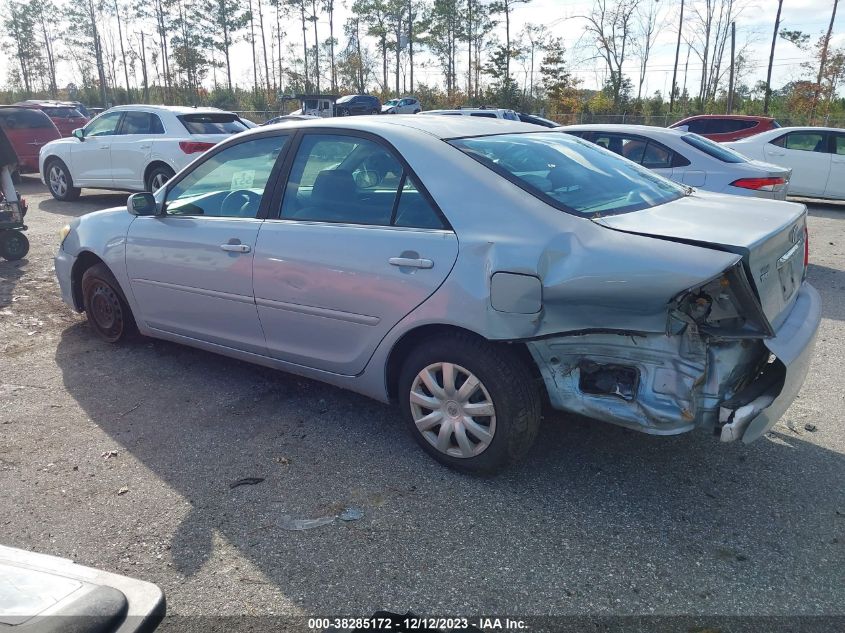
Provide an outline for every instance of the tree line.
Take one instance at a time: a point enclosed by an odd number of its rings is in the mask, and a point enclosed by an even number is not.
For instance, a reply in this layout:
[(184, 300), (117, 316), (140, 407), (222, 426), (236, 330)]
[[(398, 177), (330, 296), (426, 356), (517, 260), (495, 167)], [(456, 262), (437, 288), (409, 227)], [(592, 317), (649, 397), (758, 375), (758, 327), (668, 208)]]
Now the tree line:
[[(571, 52), (549, 24), (562, 22), (563, 16), (532, 16), (530, 0), (9, 0), (1, 12), (5, 42), (12, 54), (3, 100), (25, 97), (75, 98), (99, 106), (131, 102), (210, 105), (232, 109), (275, 111), (286, 109), (284, 96), (299, 93), (374, 93), (383, 98), (415, 93), (427, 107), (488, 104), (557, 116), (585, 113), (654, 116), (694, 112), (743, 111), (815, 118), (845, 113), (838, 91), (845, 74), (845, 50), (830, 45), (838, 0), (833, 0), (829, 29), (819, 35), (793, 30), (780, 22), (782, 0), (774, 22), (766, 81), (753, 83), (746, 79), (766, 62), (750, 57), (750, 37), (736, 23), (751, 6), (747, 0), (594, 0), (590, 10), (576, 18), (580, 36)], [(653, 57), (658, 35), (670, 31), (677, 40), (669, 89), (646, 94), (647, 76), (655, 71)], [(770, 85), (777, 42), (787, 40), (802, 50), (801, 79), (776, 89)], [(603, 67), (603, 84), (597, 89), (586, 89), (568, 60), (574, 57), (582, 64)], [(514, 11), (543, 21), (521, 20), (522, 28), (514, 29)], [(233, 58), (245, 50), (252, 56), (247, 64)], [(345, 10), (342, 23), (336, 18), (341, 1)]]

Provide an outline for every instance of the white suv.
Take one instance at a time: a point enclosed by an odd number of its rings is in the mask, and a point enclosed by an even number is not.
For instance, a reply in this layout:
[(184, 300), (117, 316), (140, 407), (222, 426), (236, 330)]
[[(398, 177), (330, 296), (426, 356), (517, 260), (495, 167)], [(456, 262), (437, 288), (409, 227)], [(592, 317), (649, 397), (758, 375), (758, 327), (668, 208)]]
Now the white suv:
[(230, 135), (246, 130), (247, 126), (237, 115), (214, 108), (137, 105), (125, 105), (109, 109), (87, 123), (85, 127), (74, 130), (72, 136), (48, 143), (40, 149), (39, 167), (43, 182), (47, 184), (54, 198), (65, 201), (78, 199), (81, 187), (135, 191), (155, 191), (177, 172), (199, 155)]
[(510, 109), (494, 108), (488, 108), (483, 107), (479, 108), (462, 108), (424, 111), (422, 114), (454, 116), (468, 116), (482, 118), (495, 118), (516, 121), (520, 120), (516, 112)]

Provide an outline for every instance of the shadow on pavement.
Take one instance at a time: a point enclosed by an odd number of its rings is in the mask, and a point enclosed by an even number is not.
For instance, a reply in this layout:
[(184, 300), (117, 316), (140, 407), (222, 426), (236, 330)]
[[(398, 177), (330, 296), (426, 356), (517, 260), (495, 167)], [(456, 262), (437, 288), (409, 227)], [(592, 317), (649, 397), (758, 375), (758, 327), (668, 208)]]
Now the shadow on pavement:
[[(651, 613), (828, 613), (842, 611), (843, 477), (845, 458), (786, 430), (749, 445), (723, 445), (705, 433), (658, 438), (579, 418), (551, 416), (526, 464), (489, 480), (464, 476), (439, 466), (424, 454), (404, 430), (395, 409), (325, 385), (169, 343), (144, 339), (117, 348), (99, 342), (83, 323), (64, 330), (55, 355), (66, 388), (93, 421), (192, 506), (170, 541), (172, 565), (184, 576), (192, 576), (212, 558), (214, 537), (227, 539), (287, 596), (311, 613), (336, 613), (339, 605), (359, 605), (361, 614), (380, 608), (412, 608), (423, 613)], [(351, 505), (364, 511), (364, 519), (299, 532), (284, 530), (284, 517), (313, 518), (334, 514)], [(229, 483), (243, 477), (264, 477), (262, 484), (231, 489)]]

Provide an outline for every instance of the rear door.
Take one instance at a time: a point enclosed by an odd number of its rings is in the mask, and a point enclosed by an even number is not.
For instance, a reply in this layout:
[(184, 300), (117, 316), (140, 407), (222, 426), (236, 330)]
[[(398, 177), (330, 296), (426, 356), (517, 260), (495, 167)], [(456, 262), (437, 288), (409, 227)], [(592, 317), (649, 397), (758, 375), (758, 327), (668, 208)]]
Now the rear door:
[(123, 115), (122, 111), (104, 113), (90, 122), (84, 129), (84, 136), (82, 140), (74, 144), (71, 149), (71, 162), (70, 169), (72, 178), (76, 186), (84, 185), (98, 187), (109, 187), (113, 186), (111, 155), (111, 146)]
[(832, 133), (830, 146), (831, 152), (831, 160), (830, 173), (824, 195), (830, 198), (845, 199), (845, 133)]
[(139, 111), (126, 111), (116, 134), (112, 140), (111, 153), (113, 183), (115, 187), (133, 190), (145, 190), (144, 171), (149, 162), (153, 139), (162, 137), (165, 131), (160, 119), (156, 114)]
[(126, 249), (126, 267), (138, 309), (137, 318), (156, 330), (262, 355), (266, 353), (264, 338), (257, 316), (252, 284), (254, 249), (268, 199), (263, 196), (288, 136), (277, 132), (250, 137), (208, 155), (190, 171), (167, 184), (164, 216), (137, 217), (128, 229)]
[(304, 134), (293, 158), (284, 192), (274, 201), (278, 214), (263, 224), (257, 242), (254, 270), (254, 287), (257, 307), (270, 355), (284, 361), (345, 375), (361, 373), (379, 342), (394, 325), (431, 295), (447, 277), (459, 252), (457, 238), (419, 182), (396, 154), (376, 138), (333, 132)]
[(793, 169), (789, 189), (790, 194), (813, 196), (824, 196), (831, 170), (831, 155), (828, 150), (828, 133), (823, 131), (808, 129), (786, 133), (764, 145), (764, 157), (766, 161)]

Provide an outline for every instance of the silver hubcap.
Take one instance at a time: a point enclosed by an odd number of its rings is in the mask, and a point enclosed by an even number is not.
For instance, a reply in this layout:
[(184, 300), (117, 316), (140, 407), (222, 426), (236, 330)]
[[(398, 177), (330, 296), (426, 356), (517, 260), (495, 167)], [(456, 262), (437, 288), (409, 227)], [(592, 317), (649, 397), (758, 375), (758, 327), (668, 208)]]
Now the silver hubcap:
[(493, 402), (484, 385), (468, 370), (456, 364), (443, 362), (430, 365), (419, 372), (412, 385), (410, 395), (411, 411), (416, 427), (425, 439), (439, 451), (452, 457), (469, 458), (479, 455), (488, 448), (495, 435), (496, 417)]
[(51, 189), (55, 194), (61, 197), (67, 193), (68, 187), (67, 181), (64, 172), (57, 166), (51, 166), (49, 173), (49, 181)]
[(163, 186), (167, 182), (168, 178), (165, 174), (161, 173), (157, 173), (152, 180), (152, 188), (153, 192), (154, 192)]

